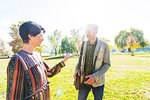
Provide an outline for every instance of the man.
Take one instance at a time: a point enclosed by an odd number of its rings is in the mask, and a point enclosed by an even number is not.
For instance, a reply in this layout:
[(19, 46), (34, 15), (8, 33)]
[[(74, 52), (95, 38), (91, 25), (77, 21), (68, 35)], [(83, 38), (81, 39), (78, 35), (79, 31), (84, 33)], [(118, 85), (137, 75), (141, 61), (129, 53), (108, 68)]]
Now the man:
[[(88, 40), (88, 41), (83, 42), (83, 48), (81, 52), (82, 52), (82, 57), (79, 57), (78, 63), (76, 67), (76, 69), (74, 75), (74, 79), (76, 79), (76, 74), (78, 74), (81, 78), (81, 82), (78, 93), (78, 100), (86, 100), (91, 88), (94, 95), (94, 100), (102, 100), (103, 96), (104, 88), (105, 78), (105, 74), (108, 70), (110, 66), (110, 56), (108, 44), (100, 40), (96, 37), (98, 30), (98, 26), (94, 24), (88, 24), (86, 30), (86, 36)], [(81, 67), (79, 68), (78, 66), (80, 62)]]

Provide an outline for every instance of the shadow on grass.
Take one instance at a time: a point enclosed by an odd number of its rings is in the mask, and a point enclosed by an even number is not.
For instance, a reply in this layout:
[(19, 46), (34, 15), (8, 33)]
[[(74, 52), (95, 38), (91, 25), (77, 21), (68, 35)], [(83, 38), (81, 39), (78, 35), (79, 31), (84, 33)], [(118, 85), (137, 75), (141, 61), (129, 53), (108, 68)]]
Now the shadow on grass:
[(9, 57), (0, 57), (0, 59), (9, 59), (11, 57), (7, 58)]
[(58, 57), (53, 57), (43, 59), (45, 60), (49, 60), (56, 59), (60, 59), (64, 58), (64, 56), (60, 56)]

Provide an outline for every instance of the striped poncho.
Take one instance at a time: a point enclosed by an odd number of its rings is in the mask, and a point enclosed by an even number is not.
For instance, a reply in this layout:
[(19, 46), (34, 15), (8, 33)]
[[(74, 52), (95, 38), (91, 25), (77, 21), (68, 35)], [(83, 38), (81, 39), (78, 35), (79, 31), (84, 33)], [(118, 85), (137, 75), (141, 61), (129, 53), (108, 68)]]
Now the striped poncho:
[(7, 70), (7, 97), (6, 95), (7, 100), (50, 100), (50, 92), (47, 77), (51, 77), (60, 72), (61, 69), (64, 65), (65, 67), (64, 62), (61, 62), (56, 65), (52, 68), (50, 69), (42, 60), (40, 56), (39, 56), (35, 53), (29, 53), (22, 50), (20, 51), (12, 57), (8, 65)]

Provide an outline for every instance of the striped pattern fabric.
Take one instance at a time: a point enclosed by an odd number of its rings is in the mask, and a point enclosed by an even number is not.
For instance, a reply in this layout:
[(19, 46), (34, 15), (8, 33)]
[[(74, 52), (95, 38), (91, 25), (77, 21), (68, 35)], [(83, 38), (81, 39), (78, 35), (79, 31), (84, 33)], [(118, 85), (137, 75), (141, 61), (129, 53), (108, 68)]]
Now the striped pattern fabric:
[(51, 77), (55, 75), (60, 72), (61, 68), (65, 66), (64, 62), (61, 62), (55, 65), (54, 67), (50, 68), (49, 67), (46, 63), (42, 61), (41, 57), (35, 53), (31, 54), (22, 50), (13, 56), (8, 65), (7, 70), (7, 100), (50, 100), (50, 92), (47, 77)]

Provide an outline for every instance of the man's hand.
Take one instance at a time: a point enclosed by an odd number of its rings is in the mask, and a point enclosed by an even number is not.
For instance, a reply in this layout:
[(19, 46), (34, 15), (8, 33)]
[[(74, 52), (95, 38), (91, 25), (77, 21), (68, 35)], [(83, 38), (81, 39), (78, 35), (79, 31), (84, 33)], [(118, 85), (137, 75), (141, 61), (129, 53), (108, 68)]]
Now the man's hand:
[(73, 54), (66, 53), (68, 54), (64, 57), (63, 62), (65, 62), (71, 57), (75, 55), (77, 53), (71, 53)]
[(76, 75), (77, 73), (79, 77), (80, 75), (80, 71), (76, 71), (78, 72), (75, 72), (73, 78), (74, 76), (74, 80), (76, 80)]
[(85, 76), (85, 78), (90, 78), (85, 82), (83, 83), (86, 84), (92, 85), (95, 81), (95, 80), (92, 75), (87, 75), (89, 76)]

